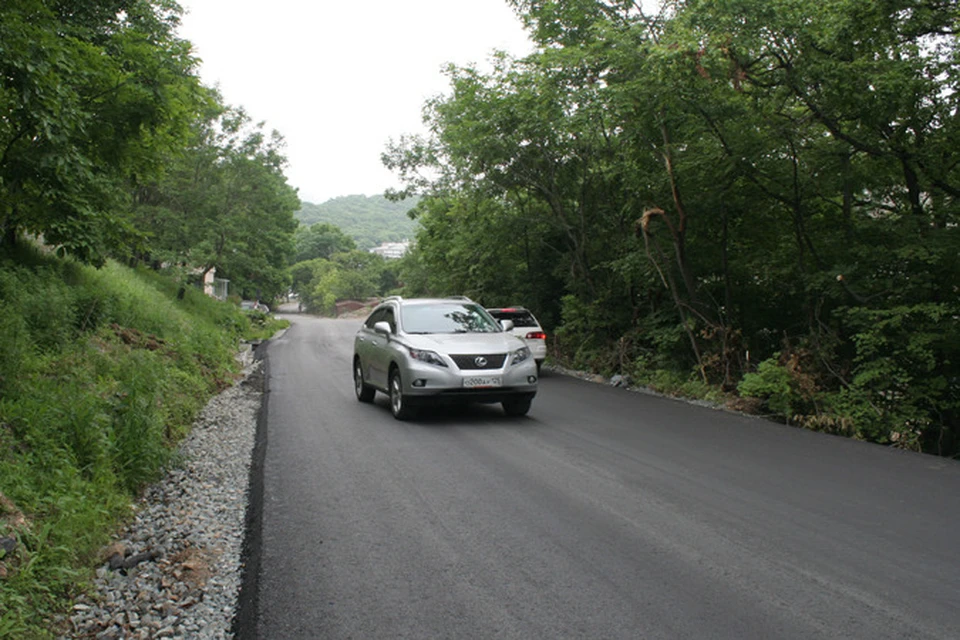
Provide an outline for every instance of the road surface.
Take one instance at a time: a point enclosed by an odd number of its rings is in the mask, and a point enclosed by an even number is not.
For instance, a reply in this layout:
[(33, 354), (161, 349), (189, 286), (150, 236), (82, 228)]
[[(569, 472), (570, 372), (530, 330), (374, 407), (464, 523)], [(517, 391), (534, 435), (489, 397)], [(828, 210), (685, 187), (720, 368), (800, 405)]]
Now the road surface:
[(758, 638), (960, 638), (960, 462), (888, 449), (546, 372), (527, 418), (506, 418), (498, 405), (432, 412), (410, 423), (393, 420), (381, 393), (372, 405), (355, 401), (351, 376), (352, 336), (360, 322), (291, 315), (292, 327), (266, 347), (268, 389), (253, 498), (249, 566), (238, 621), (238, 637), (284, 640), (299, 638), (601, 639)]

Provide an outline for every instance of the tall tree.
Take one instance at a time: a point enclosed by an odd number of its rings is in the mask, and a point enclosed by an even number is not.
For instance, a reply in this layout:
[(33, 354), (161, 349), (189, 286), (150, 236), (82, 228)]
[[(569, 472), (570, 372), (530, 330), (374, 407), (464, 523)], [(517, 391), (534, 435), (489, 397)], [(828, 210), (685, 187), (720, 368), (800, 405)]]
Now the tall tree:
[(0, 230), (3, 243), (13, 243), (19, 231), (43, 235), (44, 240), (83, 260), (100, 263), (113, 247), (122, 246), (138, 233), (127, 216), (129, 185), (154, 175), (168, 150), (179, 148), (207, 97), (197, 78), (189, 44), (173, 35), (181, 12), (177, 4), (163, 0), (99, 0), (89, 2), (18, 0), (0, 6), (0, 112), (6, 114), (0, 122)]
[[(959, 397), (960, 327), (944, 320), (957, 316), (960, 285), (958, 110), (960, 4), (946, 2), (830, 0), (814, 5), (798, 0), (668, 1), (652, 14), (630, 0), (515, 1), (515, 6), (542, 49), (521, 61), (500, 56), (491, 74), (451, 67), (451, 93), (425, 105), (429, 136), (403, 138), (384, 155), (410, 191), (426, 196), (419, 209), (423, 228), (409, 265), (410, 281), (420, 288), (459, 286), (486, 293), (506, 284), (493, 273), (516, 272), (525, 264), (519, 251), (495, 249), (486, 238), (522, 237), (516, 224), (523, 219), (556, 249), (559, 280), (537, 279), (546, 289), (530, 297), (560, 301), (560, 348), (578, 364), (648, 376), (657, 368), (734, 388), (745, 374), (751, 389), (791, 396), (774, 404), (808, 424), (913, 447), (960, 451)], [(458, 258), (470, 249), (481, 252), (469, 262)]]
[(345, 234), (339, 227), (330, 223), (317, 223), (312, 225), (298, 227), (295, 236), (295, 255), (292, 262), (296, 263), (317, 258), (330, 258), (333, 254), (353, 250), (357, 248), (353, 239)]
[(286, 269), (293, 254), (293, 236), (298, 224), (293, 216), (300, 203), (295, 190), (286, 181), (283, 171), (286, 161), (282, 152), (284, 141), (278, 133), (264, 134), (262, 123), (254, 124), (242, 109), (224, 109), (211, 119), (197, 124), (193, 145), (171, 160), (171, 166), (162, 179), (138, 193), (137, 208), (141, 228), (150, 232), (150, 248), (153, 259), (190, 265), (204, 273), (216, 267), (218, 275), (231, 281), (231, 290), (248, 297), (270, 298), (285, 292), (288, 285)]

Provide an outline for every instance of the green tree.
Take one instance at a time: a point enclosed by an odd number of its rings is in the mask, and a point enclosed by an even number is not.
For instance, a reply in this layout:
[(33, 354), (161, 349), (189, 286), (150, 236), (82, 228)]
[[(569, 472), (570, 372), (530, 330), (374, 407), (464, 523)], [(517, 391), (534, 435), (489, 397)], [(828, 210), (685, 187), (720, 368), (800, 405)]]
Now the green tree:
[(370, 297), (386, 294), (397, 285), (395, 271), (382, 256), (365, 251), (351, 250), (332, 255), (329, 259), (319, 258), (298, 263), (289, 269), (294, 289), (299, 293), (301, 302), (308, 311), (335, 316), (337, 302), (345, 300), (364, 300)]
[(317, 311), (325, 307), (321, 295), (317, 296), (316, 285), (327, 272), (336, 268), (335, 264), (324, 258), (316, 258), (311, 260), (296, 263), (289, 268), (291, 287), (299, 296), (300, 303), (307, 311)]
[(167, 153), (182, 146), (191, 124), (208, 99), (197, 78), (189, 43), (174, 36), (180, 12), (178, 5), (159, 0), (101, 0), (87, 3), (16, 0), (0, 7), (0, 112), (5, 113), (0, 125), (0, 235), (9, 246), (20, 231), (43, 235), (45, 241), (81, 259), (99, 264), (113, 249), (134, 243), (139, 233), (128, 217), (130, 186), (157, 174)]
[(380, 255), (365, 251), (354, 250), (335, 254), (331, 259), (338, 267), (339, 280), (330, 287), (336, 300), (344, 300), (348, 299), (361, 300), (386, 293), (382, 288), (384, 281), (383, 275), (386, 270), (387, 260)]
[(213, 112), (209, 120), (197, 124), (193, 145), (172, 159), (164, 178), (137, 193), (138, 225), (150, 233), (150, 259), (189, 265), (204, 274), (216, 267), (218, 277), (229, 279), (231, 291), (248, 298), (271, 299), (285, 292), (289, 284), (286, 270), (294, 250), (293, 238), (298, 224), (292, 215), (299, 205), (299, 199), (282, 172), (287, 161), (282, 153), (283, 139), (276, 131), (265, 135), (262, 124), (252, 124), (243, 109), (219, 109)]
[(391, 142), (383, 159), (406, 185), (396, 195), (420, 194), (418, 247), (402, 264), (403, 281), (412, 290), (445, 293), (459, 289), (484, 297), (525, 286), (510, 277), (532, 267), (548, 251), (516, 251), (531, 236), (554, 252), (551, 279), (537, 266), (530, 299), (557, 301), (561, 352), (580, 365), (635, 374), (638, 379), (695, 376), (731, 390), (763, 360), (762, 384), (744, 384), (745, 390), (785, 380), (800, 401), (774, 404), (811, 414), (797, 421), (807, 425), (843, 424), (845, 431), (868, 439), (941, 452), (960, 450), (957, 385), (960, 344), (957, 323), (960, 274), (957, 228), (959, 58), (956, 45), (957, 4), (834, 0), (813, 6), (798, 0), (664, 3), (652, 16), (630, 1), (577, 0), (568, 2), (512, 1), (542, 50), (520, 61), (500, 54), (492, 73), (450, 67), (451, 91), (425, 105), (429, 135)]
[[(749, 203), (767, 202), (771, 211), (787, 213), (796, 264), (792, 270), (767, 270), (795, 276), (785, 281), (798, 295), (778, 313), (763, 312), (774, 330), (793, 337), (794, 344), (813, 351), (821, 366), (807, 365), (820, 388), (842, 393), (841, 412), (858, 417), (860, 433), (880, 441), (896, 440), (939, 451), (957, 449), (957, 396), (948, 383), (956, 371), (957, 330), (941, 320), (955, 304), (960, 283), (957, 230), (958, 140), (956, 27), (960, 9), (951, 2), (920, 6), (913, 2), (827, 2), (814, 11), (798, 2), (739, 3), (721, 8), (711, 3), (692, 2), (677, 22), (678, 48), (698, 60), (706, 82), (742, 96), (767, 149), (744, 154), (747, 136), (724, 124), (711, 123), (731, 159), (738, 158), (737, 173), (755, 192)], [(776, 264), (775, 252), (787, 245), (780, 239), (756, 244), (756, 267)], [(804, 325), (789, 321), (784, 312), (791, 310)], [(904, 326), (911, 326), (914, 336), (899, 334)], [(763, 289), (776, 295), (772, 282)]]
[(356, 249), (356, 244), (352, 238), (348, 236), (338, 227), (329, 223), (317, 223), (312, 225), (298, 227), (295, 236), (295, 251), (294, 262), (296, 263), (317, 258), (330, 258), (333, 254)]
[(474, 198), (462, 193), (459, 197), (423, 199), (416, 212), (421, 228), (412, 251), (400, 263), (400, 276), (408, 295), (466, 295), (488, 306), (524, 305), (533, 308), (546, 325), (559, 314), (558, 301), (543, 297), (544, 293), (557, 286), (556, 261), (563, 255), (552, 245), (561, 243), (560, 238), (552, 237), (550, 228), (543, 218), (505, 200)]

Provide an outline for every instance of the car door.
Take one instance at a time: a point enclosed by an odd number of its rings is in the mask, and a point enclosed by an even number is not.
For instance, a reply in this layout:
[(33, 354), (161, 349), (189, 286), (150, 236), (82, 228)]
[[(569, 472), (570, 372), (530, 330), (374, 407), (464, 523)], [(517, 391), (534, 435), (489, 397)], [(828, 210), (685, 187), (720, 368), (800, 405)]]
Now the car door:
[(377, 318), (376, 322), (388, 322), (392, 333), (388, 336), (376, 331), (371, 331), (372, 336), (371, 340), (372, 344), (370, 362), (371, 374), (371, 383), (382, 389), (387, 389), (389, 368), (394, 348), (392, 343), (397, 327), (394, 310), (391, 306), (383, 309), (383, 314)]
[(382, 351), (386, 343), (384, 337), (373, 329), (376, 322), (383, 320), (385, 311), (377, 308), (368, 318), (360, 329), (356, 339), (355, 349), (362, 365), (364, 381), (376, 387), (385, 388), (385, 384), (379, 379), (377, 362), (382, 359)]

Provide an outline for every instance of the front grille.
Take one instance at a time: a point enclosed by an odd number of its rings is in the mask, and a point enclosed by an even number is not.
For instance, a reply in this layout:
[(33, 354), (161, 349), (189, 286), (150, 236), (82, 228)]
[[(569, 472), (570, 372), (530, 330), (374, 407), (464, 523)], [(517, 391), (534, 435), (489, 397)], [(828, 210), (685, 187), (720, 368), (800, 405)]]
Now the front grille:
[(501, 369), (505, 360), (507, 354), (481, 354), (461, 355), (450, 355), (460, 370), (478, 370)]

